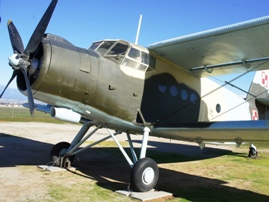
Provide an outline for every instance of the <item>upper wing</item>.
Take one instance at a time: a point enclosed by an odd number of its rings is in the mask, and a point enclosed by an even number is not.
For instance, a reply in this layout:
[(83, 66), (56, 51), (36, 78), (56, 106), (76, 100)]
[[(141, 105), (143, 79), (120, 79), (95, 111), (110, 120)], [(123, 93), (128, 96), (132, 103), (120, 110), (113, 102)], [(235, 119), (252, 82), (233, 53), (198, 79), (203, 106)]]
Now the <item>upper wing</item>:
[(216, 122), (211, 122), (183, 124), (179, 124), (167, 126), (157, 125), (151, 129), (152, 135), (156, 136), (179, 140), (190, 141), (199, 143), (208, 142), (235, 142), (240, 145), (243, 142), (258, 142), (269, 141), (269, 121), (265, 120), (260, 120), (258, 121), (238, 121)]
[(156, 54), (160, 57), (173, 63), (178, 66), (187, 70), (200, 77), (244, 72), (245, 71), (255, 71), (269, 68), (269, 16), (260, 18), (210, 30), (163, 41), (153, 44), (148, 47), (150, 51)]

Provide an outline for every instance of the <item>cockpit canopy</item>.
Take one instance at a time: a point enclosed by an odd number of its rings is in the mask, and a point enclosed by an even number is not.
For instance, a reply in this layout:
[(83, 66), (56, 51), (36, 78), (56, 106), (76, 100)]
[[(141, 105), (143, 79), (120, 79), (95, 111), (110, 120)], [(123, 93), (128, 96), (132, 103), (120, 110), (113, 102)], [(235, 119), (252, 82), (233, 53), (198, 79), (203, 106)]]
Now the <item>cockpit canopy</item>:
[(112, 60), (115, 62), (119, 63), (121, 65), (127, 66), (138, 69), (138, 70), (145, 71), (148, 69), (150, 61), (149, 51), (147, 49), (137, 45), (121, 40), (104, 40), (102, 41), (94, 42), (90, 48), (90, 49), (94, 50), (100, 54), (104, 57)]

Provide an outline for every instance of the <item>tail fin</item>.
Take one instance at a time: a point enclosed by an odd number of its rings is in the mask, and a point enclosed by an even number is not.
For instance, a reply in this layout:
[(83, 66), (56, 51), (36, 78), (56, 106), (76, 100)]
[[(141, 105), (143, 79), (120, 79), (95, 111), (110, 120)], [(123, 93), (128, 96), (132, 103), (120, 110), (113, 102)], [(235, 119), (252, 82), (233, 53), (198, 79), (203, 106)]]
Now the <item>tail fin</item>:
[(269, 118), (269, 70), (261, 70), (263, 71), (258, 71), (256, 72), (248, 93), (246, 100), (248, 100), (249, 101), (252, 113), (252, 120), (259, 120), (257, 119), (264, 120), (268, 120)]

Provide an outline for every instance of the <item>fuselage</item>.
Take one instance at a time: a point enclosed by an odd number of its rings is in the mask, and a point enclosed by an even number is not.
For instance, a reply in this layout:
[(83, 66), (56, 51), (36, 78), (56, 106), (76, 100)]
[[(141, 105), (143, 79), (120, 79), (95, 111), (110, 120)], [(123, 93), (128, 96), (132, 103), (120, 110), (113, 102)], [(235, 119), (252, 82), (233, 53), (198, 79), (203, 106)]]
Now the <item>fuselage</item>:
[[(250, 120), (249, 105), (241, 98), (224, 88), (219, 88), (219, 85), (207, 79), (202, 79), (194, 76), (189, 72), (185, 71), (153, 54), (147, 49), (122, 40), (107, 40), (96, 42), (88, 49), (78, 48), (63, 38), (48, 34), (43, 37), (42, 43), (31, 59), (38, 61), (37, 73), (30, 78), (32, 91), (34, 98), (58, 107), (70, 109), (93, 121), (107, 124), (114, 128), (123, 128), (127, 130), (142, 130), (143, 120), (149, 123), (188, 123), (233, 120)], [(22, 77), (17, 76), (18, 89), (26, 95)]]

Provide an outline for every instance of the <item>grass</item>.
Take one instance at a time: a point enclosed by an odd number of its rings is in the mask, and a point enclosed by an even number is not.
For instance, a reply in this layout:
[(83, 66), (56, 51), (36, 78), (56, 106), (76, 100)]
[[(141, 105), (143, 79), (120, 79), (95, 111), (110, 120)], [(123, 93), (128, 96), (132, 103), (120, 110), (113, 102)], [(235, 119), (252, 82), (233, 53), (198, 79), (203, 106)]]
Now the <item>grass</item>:
[[(251, 201), (269, 201), (269, 159), (268, 147), (264, 148), (262, 145), (256, 144), (258, 149), (260, 149), (260, 155), (257, 159), (251, 158), (247, 158), (247, 152), (244, 148), (238, 149), (234, 153), (218, 156), (220, 157), (192, 161), (180, 163), (174, 163), (173, 170), (179, 173), (185, 173), (180, 177), (189, 181), (189, 184), (185, 181), (181, 182), (182, 184), (177, 186), (171, 186), (172, 191), (179, 201), (179, 197), (183, 201), (249, 201), (251, 197)], [(173, 165), (165, 164), (164, 165), (160, 165), (160, 167), (169, 168)], [(167, 155), (162, 158), (169, 158)], [(165, 185), (163, 189), (168, 188)], [(179, 176), (177, 180), (181, 180)], [(240, 151), (240, 153), (236, 152)]]
[[(234, 155), (226, 155), (216, 158), (197, 161), (180, 162), (180, 157), (178, 157), (179, 163), (159, 163), (160, 169), (160, 181), (158, 187), (161, 190), (172, 192), (176, 196), (168, 201), (247, 201), (251, 198), (252, 201), (264, 201), (269, 200), (269, 190), (268, 192), (269, 176), (268, 167), (264, 166), (265, 163), (268, 163), (269, 155), (263, 153), (261, 159), (249, 159)], [(53, 199), (52, 201), (56, 201), (60, 198), (62, 201), (75, 200), (77, 196), (82, 201), (86, 201), (89, 199), (92, 201), (133, 201), (131, 199), (117, 195), (113, 191), (115, 187), (108, 188), (110, 184), (114, 184), (110, 181), (105, 183), (93, 183), (95, 182), (84, 178), (83, 183), (76, 183), (76, 186), (71, 188), (67, 185), (50, 185), (50, 192)], [(162, 162), (164, 157), (166, 162), (168, 158), (175, 158), (173, 154), (166, 153), (166, 154), (159, 152), (159, 157), (157, 161)], [(170, 182), (169, 180), (161, 179), (166, 177), (166, 171), (174, 181)], [(149, 156), (154, 156), (158, 154), (158, 152), (153, 153), (149, 152)], [(106, 160), (103, 158), (103, 165), (99, 166), (106, 166)], [(193, 167), (194, 163), (198, 166)], [(69, 176), (67, 179), (72, 181)], [(183, 180), (189, 180), (189, 183)], [(111, 170), (111, 172), (115, 172), (115, 170)], [(174, 182), (178, 180), (178, 184)], [(185, 160), (184, 156), (181, 157)]]
[(0, 107), (0, 121), (20, 122), (36, 122), (55, 123), (64, 123), (66, 122), (62, 121), (52, 118), (50, 115), (43, 112), (35, 111), (34, 117), (31, 117), (29, 110), (30, 109), (19, 107)]
[(126, 201), (125, 197), (122, 197), (122, 196), (110, 191), (111, 190), (106, 190), (94, 184), (89, 184), (89, 182), (84, 182), (84, 183), (69, 185), (71, 184), (62, 185), (58, 184), (58, 185), (53, 184), (49, 185), (49, 193), (50, 199), (46, 200), (51, 202), (56, 201), (67, 201), (65, 202), (74, 201), (79, 201), (83, 202), (84, 201), (115, 201), (119, 202), (122, 201)]
[[(161, 152), (153, 150), (148, 150), (148, 156), (156, 160), (160, 169), (160, 178), (157, 189), (173, 193), (174, 197), (163, 201), (170, 201), (168, 202), (181, 201), (187, 202), (192, 201), (198, 201), (202, 202), (211, 201), (250, 201), (269, 201), (269, 154), (263, 146), (257, 145), (260, 150), (260, 157), (256, 159), (252, 158), (247, 158), (247, 151), (243, 148), (237, 149), (233, 152), (223, 154), (223, 150), (215, 151), (221, 155), (213, 158), (204, 158), (200, 156), (187, 157), (179, 154)], [(127, 167), (125, 160), (120, 156), (120, 152), (115, 147), (113, 142), (106, 142), (105, 148), (97, 147), (92, 150), (89, 159), (85, 165), (87, 170), (78, 170), (76, 174), (73, 173), (55, 174), (56, 181), (59, 179), (66, 179), (66, 183), (62, 185), (61, 180), (49, 185), (50, 201), (77, 201), (77, 197), (81, 201), (134, 201), (133, 199), (119, 195), (114, 192), (117, 189), (124, 189), (127, 187), (126, 182), (116, 183), (121, 181), (122, 177), (110, 177), (111, 173), (122, 172), (122, 175), (126, 175), (125, 171), (121, 172)], [(91, 173), (91, 170), (97, 171), (97, 173)]]

